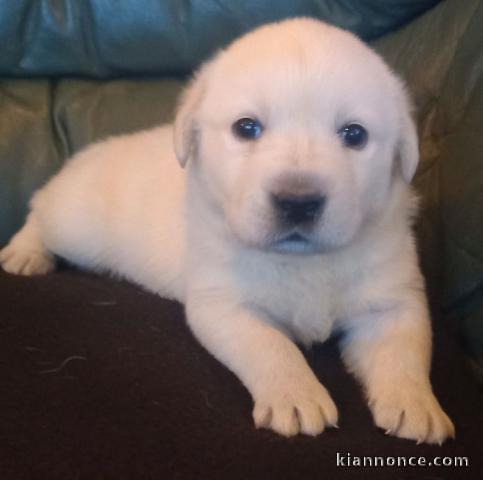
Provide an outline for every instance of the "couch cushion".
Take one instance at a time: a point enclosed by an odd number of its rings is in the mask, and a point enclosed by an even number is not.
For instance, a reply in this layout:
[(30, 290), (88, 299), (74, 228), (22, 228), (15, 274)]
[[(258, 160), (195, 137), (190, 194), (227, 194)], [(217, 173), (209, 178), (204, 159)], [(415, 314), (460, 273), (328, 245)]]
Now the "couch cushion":
[(0, 8), (0, 44), (2, 48), (0, 59), (0, 75), (28, 76), (33, 75), (86, 75), (99, 77), (153, 73), (187, 73), (215, 51), (237, 36), (263, 23), (297, 15), (314, 16), (352, 30), (367, 39), (375, 38), (399, 26), (436, 4), (439, 0), (387, 0), (382, 7), (378, 0), (359, 2), (335, 2), (331, 0), (277, 0), (207, 0), (195, 2), (182, 2), (178, 0), (81, 0), (40, 1), (36, 0), (17, 0), (3, 3)]

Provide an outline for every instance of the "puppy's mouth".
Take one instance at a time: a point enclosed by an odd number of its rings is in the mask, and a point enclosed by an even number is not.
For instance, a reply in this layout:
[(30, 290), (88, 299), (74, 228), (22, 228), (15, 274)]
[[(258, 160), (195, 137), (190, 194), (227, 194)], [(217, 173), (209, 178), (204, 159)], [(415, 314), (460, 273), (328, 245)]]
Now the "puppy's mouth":
[(298, 232), (294, 232), (275, 239), (267, 244), (267, 248), (268, 250), (279, 253), (300, 254), (308, 254), (321, 253), (323, 250), (322, 246), (318, 244), (306, 236)]

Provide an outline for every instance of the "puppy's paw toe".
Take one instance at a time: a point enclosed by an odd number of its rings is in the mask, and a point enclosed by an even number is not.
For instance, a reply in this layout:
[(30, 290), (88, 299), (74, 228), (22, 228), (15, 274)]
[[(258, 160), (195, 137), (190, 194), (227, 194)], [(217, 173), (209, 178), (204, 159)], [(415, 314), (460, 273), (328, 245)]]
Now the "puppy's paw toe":
[(254, 422), (257, 428), (267, 428), (287, 437), (293, 436), (300, 433), (306, 435), (315, 436), (323, 432), (326, 427), (337, 427), (338, 415), (337, 409), (326, 389), (316, 381), (315, 384), (305, 390), (294, 388), (285, 392), (277, 391), (268, 392), (255, 402), (253, 413)]
[(0, 264), (5, 271), (12, 274), (28, 276), (47, 274), (53, 270), (55, 266), (52, 256), (45, 250), (22, 248), (13, 244), (11, 244), (0, 251)]
[(381, 428), (388, 434), (407, 439), (414, 440), (418, 443), (442, 444), (448, 438), (454, 438), (455, 432), (453, 424), (441, 407), (431, 391), (426, 388), (416, 389), (412, 387), (406, 389), (402, 388), (396, 391), (375, 397), (370, 401), (370, 405), (376, 425)]

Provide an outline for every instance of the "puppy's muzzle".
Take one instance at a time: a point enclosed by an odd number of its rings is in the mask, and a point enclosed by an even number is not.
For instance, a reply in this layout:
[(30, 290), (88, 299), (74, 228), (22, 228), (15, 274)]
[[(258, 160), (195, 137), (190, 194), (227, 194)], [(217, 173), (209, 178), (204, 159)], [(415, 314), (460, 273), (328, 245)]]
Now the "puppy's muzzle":
[(326, 201), (326, 197), (319, 194), (297, 194), (280, 192), (276, 194), (271, 194), (271, 199), (272, 205), (280, 222), (286, 226), (294, 227), (304, 225), (304, 226), (312, 224), (319, 218), (323, 211)]

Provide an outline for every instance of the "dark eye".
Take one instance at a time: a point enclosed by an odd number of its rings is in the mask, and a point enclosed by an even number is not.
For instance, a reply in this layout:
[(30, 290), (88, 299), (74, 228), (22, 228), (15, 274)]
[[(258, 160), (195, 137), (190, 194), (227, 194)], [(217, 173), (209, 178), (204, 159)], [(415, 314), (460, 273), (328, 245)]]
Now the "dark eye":
[(263, 130), (261, 123), (257, 120), (252, 118), (247, 117), (237, 120), (232, 126), (232, 130), (236, 136), (243, 139), (252, 140), (259, 138)]
[(356, 149), (360, 149), (364, 147), (367, 143), (368, 135), (366, 129), (359, 124), (354, 123), (346, 125), (340, 129), (338, 133), (346, 147)]

